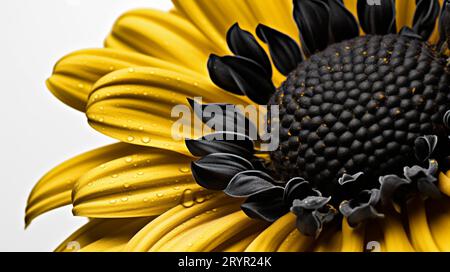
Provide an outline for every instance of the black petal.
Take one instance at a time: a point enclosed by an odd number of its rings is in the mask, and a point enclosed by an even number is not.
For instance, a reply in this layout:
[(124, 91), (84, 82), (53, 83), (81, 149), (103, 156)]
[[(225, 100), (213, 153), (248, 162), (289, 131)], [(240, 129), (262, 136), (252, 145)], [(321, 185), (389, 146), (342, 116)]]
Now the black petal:
[(275, 87), (272, 82), (270, 77), (268, 77), (265, 70), (259, 64), (252, 60), (244, 57), (236, 56), (229, 56), (219, 57), (215, 55), (211, 55), (208, 62), (208, 68), (211, 79), (216, 85), (226, 90), (236, 94), (245, 94), (253, 101), (259, 104), (266, 104), (275, 91)]
[(450, 110), (449, 110), (444, 114), (443, 121), (444, 125), (448, 128), (450, 128)]
[(326, 0), (329, 7), (330, 17), (331, 35), (335, 43), (336, 42), (342, 42), (340, 41), (351, 39), (359, 36), (359, 26), (357, 21), (353, 15), (345, 6), (340, 0)]
[[(231, 104), (198, 104), (195, 100), (188, 98), (189, 105), (194, 109), (194, 113), (201, 119), (203, 123), (209, 125), (209, 121), (214, 121), (215, 127), (209, 126), (213, 129), (221, 131), (232, 132), (243, 134), (256, 141), (257, 135), (249, 135), (249, 132), (257, 133), (258, 131), (255, 125), (249, 120), (243, 114), (238, 108)], [(213, 116), (212, 112), (216, 112), (220, 112), (220, 116)]]
[(191, 154), (198, 157), (202, 157), (214, 153), (228, 153), (242, 156), (246, 158), (251, 158), (254, 152), (253, 141), (245, 135), (232, 132), (218, 132), (206, 136), (196, 140), (188, 139), (184, 140), (186, 145)]
[(359, 23), (366, 34), (374, 34), (383, 35), (391, 33), (396, 33), (396, 19), (395, 2), (392, 0), (385, 0), (381, 2), (381, 4), (374, 3), (370, 3), (370, 1), (364, 0), (358, 0), (357, 5), (357, 11), (359, 19)]
[(429, 179), (431, 183), (437, 180), (438, 165), (436, 161), (435, 160), (431, 160), (430, 159), (428, 168), (424, 168), (418, 165), (415, 165), (411, 167), (405, 167), (404, 170), (404, 175), (408, 180), (412, 182), (417, 181), (420, 179)]
[[(323, 225), (333, 220), (336, 214), (335, 209), (325, 203), (321, 208), (313, 210), (306, 209), (304, 203), (300, 200), (296, 199), (293, 203), (291, 210), (297, 217), (296, 225), (299, 231), (303, 234), (308, 236), (317, 237), (321, 232), (323, 228)], [(317, 201), (322, 203), (326, 201)]]
[(248, 197), (257, 193), (271, 189), (275, 187), (280, 187), (273, 184), (273, 179), (267, 174), (261, 171), (253, 170), (241, 172), (234, 176), (224, 191), (228, 195), (234, 197)]
[(289, 211), (289, 207), (284, 204), (282, 196), (283, 194), (283, 188), (279, 187), (272, 187), (274, 188), (253, 195), (248, 198), (245, 203), (241, 205), (242, 210), (246, 213), (249, 217), (257, 219), (261, 219), (268, 222), (273, 222), (285, 214)]
[(436, 147), (437, 146), (438, 138), (436, 135), (425, 135), (427, 136), (422, 136), (417, 138), (415, 141), (415, 148), (414, 146), (415, 154), (416, 158), (421, 162), (422, 162), (430, 158)]
[(316, 210), (321, 208), (325, 206), (331, 199), (331, 197), (313, 196), (309, 196), (304, 199), (301, 200), (297, 199), (294, 201), (296, 202), (295, 207), (310, 210)]
[(422, 37), (426, 40), (429, 38), (434, 30), (437, 17), (438, 17), (440, 9), (439, 0), (418, 0), (417, 3), (413, 21), (413, 30)]
[(299, 63), (303, 60), (300, 49), (296, 42), (288, 36), (276, 30), (262, 24), (259, 24), (257, 27), (256, 32), (259, 38), (269, 46), (270, 53), (275, 66), (283, 75), (287, 75), (296, 68)]
[(376, 189), (371, 190), (366, 190), (361, 192), (356, 199), (353, 199), (349, 201), (343, 201), (339, 208), (340, 212), (346, 217), (348, 222), (351, 227), (355, 227), (359, 224), (369, 219), (378, 218), (383, 218), (385, 215), (378, 213), (375, 207), (378, 203), (380, 199), (380, 191)]
[(443, 4), (439, 21), (439, 27), (440, 39), (439, 44), (440, 48), (444, 43), (447, 43), (446, 48), (450, 48), (450, 4), (448, 0), (446, 0)]
[(304, 53), (308, 56), (317, 51), (320, 51), (324, 49), (328, 46), (329, 38), (328, 36), (330, 27), (329, 22), (329, 8), (326, 3), (319, 0), (294, 0), (294, 18), (300, 32), (300, 37)]
[(410, 185), (410, 181), (399, 177), (395, 175), (386, 175), (388, 176), (383, 176), (379, 178), (380, 184), (381, 184), (380, 191), (380, 195), (381, 201), (384, 206), (388, 206), (392, 204), (394, 195), (399, 188), (402, 187)]
[(410, 28), (406, 26), (403, 26), (399, 33), (402, 37), (403, 36), (411, 38), (421, 40), (424, 38), (415, 32)]
[(205, 188), (213, 190), (224, 190), (235, 175), (240, 172), (253, 169), (253, 167), (249, 161), (239, 156), (231, 154), (221, 153), (216, 153), (205, 156), (197, 161), (191, 163), (192, 174), (198, 184)]
[(352, 183), (358, 180), (363, 174), (363, 172), (359, 172), (353, 175), (350, 175), (345, 173), (343, 176), (338, 179), (338, 183), (341, 185), (344, 185), (348, 183)]
[(219, 87), (225, 90), (234, 94), (240, 95), (244, 95), (244, 94), (238, 85), (235, 81), (231, 74), (232, 72), (231, 68), (224, 64), (221, 58), (215, 55), (210, 55), (208, 61), (207, 66), (210, 77), (213, 83), (214, 83)]
[(266, 72), (267, 77), (272, 78), (272, 67), (269, 59), (266, 53), (262, 47), (258, 43), (252, 34), (248, 32), (243, 30), (239, 26), (237, 22), (227, 31), (227, 42), (230, 49), (235, 55), (245, 57), (251, 59), (260, 65)]
[(440, 199), (441, 195), (440, 191), (437, 185), (438, 163), (434, 160), (430, 160), (428, 168), (424, 168), (420, 166), (406, 167), (404, 169), (404, 174), (407, 179), (412, 182), (416, 184), (416, 189), (421, 195), (435, 199)]
[(283, 197), (285, 202), (289, 204), (293, 204), (291, 203), (296, 199), (303, 199), (309, 196), (321, 196), (321, 195), (320, 191), (314, 190), (309, 182), (300, 177), (295, 177), (297, 178), (293, 178), (286, 183)]

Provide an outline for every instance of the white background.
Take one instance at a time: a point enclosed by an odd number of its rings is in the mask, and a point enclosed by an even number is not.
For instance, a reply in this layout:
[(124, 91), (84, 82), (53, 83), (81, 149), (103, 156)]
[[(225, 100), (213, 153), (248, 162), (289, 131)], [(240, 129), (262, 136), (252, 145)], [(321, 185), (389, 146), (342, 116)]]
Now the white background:
[(0, 139), (0, 251), (51, 251), (79, 226), (84, 223), (85, 219), (72, 216), (70, 207), (59, 209), (37, 218), (28, 229), (24, 230), (24, 213), (27, 196), (38, 179), (54, 166), (75, 155), (113, 141), (95, 131), (89, 127), (83, 114), (68, 107), (52, 96), (46, 89), (44, 82), (51, 73), (53, 65), (61, 57), (75, 50), (86, 48), (101, 47), (116, 18), (122, 13), (130, 9), (141, 7), (149, 7), (167, 10), (173, 5), (168, 0), (11, 0), (3, 1), (0, 13)]

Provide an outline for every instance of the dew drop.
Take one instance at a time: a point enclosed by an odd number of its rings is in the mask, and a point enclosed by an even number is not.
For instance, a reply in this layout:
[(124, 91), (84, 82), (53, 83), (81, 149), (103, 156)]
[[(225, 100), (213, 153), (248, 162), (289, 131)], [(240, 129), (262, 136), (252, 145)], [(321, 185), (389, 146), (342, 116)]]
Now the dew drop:
[(181, 167), (179, 168), (180, 172), (185, 173), (189, 173), (190, 172), (190, 168), (185, 166), (183, 167)]
[(110, 200), (109, 203), (112, 204), (116, 204), (117, 202), (117, 200)]
[(143, 202), (147, 203), (149, 201), (147, 197), (145, 197), (144, 199), (143, 197)]
[(135, 138), (133, 136), (129, 136), (128, 135), (127, 140), (130, 142), (134, 141)]
[(141, 139), (143, 143), (149, 143), (151, 141), (149, 137), (144, 137)]
[(135, 71), (135, 69), (133, 68), (129, 68), (128, 71), (130, 73), (134, 73)]
[(161, 198), (162, 197), (165, 195), (162, 193), (157, 193), (157, 195), (156, 193), (157, 197)]
[(125, 158), (125, 161), (128, 163), (130, 163), (134, 160), (130, 157), (126, 157), (128, 158)]
[(122, 186), (126, 189), (130, 188), (130, 185), (127, 183), (126, 183)]
[(110, 177), (115, 178), (119, 177), (118, 176), (118, 174), (114, 174)]
[(128, 201), (128, 197), (125, 197), (121, 198), (121, 201), (124, 202)]
[(206, 201), (205, 197), (201, 195), (196, 195), (194, 201), (197, 203), (202, 203)]
[(139, 175), (144, 175), (144, 172), (141, 171), (141, 172), (136, 173)]
[(190, 189), (186, 189), (183, 193), (181, 197), (181, 205), (186, 208), (189, 208), (195, 205), (194, 197), (193, 195), (193, 191)]

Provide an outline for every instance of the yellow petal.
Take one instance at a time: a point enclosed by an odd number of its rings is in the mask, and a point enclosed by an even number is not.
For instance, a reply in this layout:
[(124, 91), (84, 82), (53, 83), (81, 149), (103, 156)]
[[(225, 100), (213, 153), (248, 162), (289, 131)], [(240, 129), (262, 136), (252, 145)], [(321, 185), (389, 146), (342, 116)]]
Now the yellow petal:
[(418, 197), (410, 200), (407, 204), (407, 211), (408, 217), (411, 242), (415, 250), (423, 252), (436, 252), (440, 251), (436, 244), (430, 231), (430, 227), (428, 224), (424, 201)]
[(386, 213), (384, 219), (380, 220), (381, 225), (385, 243), (386, 251), (389, 252), (413, 252), (415, 251), (410, 242), (398, 214)]
[(119, 18), (116, 22), (110, 35), (106, 40), (105, 46), (120, 49), (131, 48), (135, 51), (164, 60), (206, 74), (206, 64), (209, 54), (216, 51), (210, 42), (187, 20), (179, 16), (170, 13), (146, 9), (141, 9), (128, 12)]
[(97, 166), (114, 159), (137, 152), (143, 148), (122, 143), (118, 143), (90, 151), (77, 156), (57, 166), (40, 179), (30, 194), (27, 205), (25, 221), (27, 226), (32, 220), (41, 214), (51, 210), (71, 203), (71, 192), (75, 183), (81, 175)]
[[(114, 72), (101, 79), (97, 83), (88, 103), (87, 114), (90, 124), (99, 131), (107, 135), (122, 141), (140, 145), (151, 146), (166, 149), (170, 149), (185, 154), (189, 154), (184, 143), (184, 137), (194, 137), (188, 131), (178, 132), (172, 136), (172, 127), (179, 117), (171, 117), (172, 108), (179, 105), (189, 106), (186, 97), (202, 96), (204, 103), (219, 102), (247, 105), (248, 101), (244, 98), (239, 98), (223, 91), (212, 85), (206, 77), (192, 77), (188, 75), (167, 70), (152, 68), (137, 67)], [(174, 140), (173, 136), (182, 137)]]
[(413, 19), (416, 7), (416, 1), (404, 0), (397, 0), (395, 1), (396, 5), (396, 14), (397, 30), (399, 30), (404, 26), (412, 27)]
[(206, 196), (211, 194), (197, 184), (193, 179), (190, 168), (191, 159), (173, 152), (151, 148), (147, 149), (135, 154), (111, 161), (93, 169), (80, 177), (73, 190), (73, 214), (82, 216), (106, 218), (155, 216), (181, 203), (189, 203), (195, 200), (203, 201)]
[(255, 228), (259, 228), (265, 225), (265, 224), (258, 220), (251, 219), (241, 211), (236, 212), (202, 224), (183, 233), (182, 233), (174, 239), (163, 245), (158, 251), (173, 251), (180, 252), (184, 251), (193, 252), (206, 252), (211, 251), (242, 233), (243, 230)]
[(358, 226), (354, 228), (350, 227), (350, 226), (345, 218), (342, 221), (342, 246), (341, 251), (344, 252), (360, 252), (364, 251), (365, 229), (366, 228), (365, 224), (361, 224)]
[(442, 173), (442, 171), (439, 175), (439, 188), (442, 193), (448, 196), (450, 196), (450, 171), (447, 171), (446, 174)]
[(272, 252), (276, 251), (290, 233), (294, 230), (296, 217), (293, 213), (288, 213), (280, 218), (271, 225), (265, 230), (246, 248), (246, 252)]
[(60, 252), (69, 252), (88, 251), (92, 252), (109, 251), (120, 251), (133, 235), (143, 227), (147, 223), (153, 219), (151, 218), (135, 218), (133, 219), (96, 219), (92, 220), (78, 230), (64, 241), (55, 251)]
[(252, 235), (249, 235), (237, 242), (229, 246), (222, 250), (220, 251), (227, 252), (243, 252), (248, 246), (260, 233), (261, 232), (258, 232)]
[(47, 87), (56, 97), (66, 104), (80, 111), (84, 111), (90, 93), (95, 82), (102, 77), (110, 72), (134, 66), (144, 66), (161, 68), (191, 75), (195, 75), (193, 71), (187, 69), (156, 58), (143, 55), (142, 54), (112, 49), (87, 49), (74, 52), (64, 57), (56, 64), (52, 75), (47, 81)]
[(450, 203), (448, 199), (443, 199), (439, 201), (432, 200), (427, 203), (427, 215), (428, 221), (433, 239), (440, 250), (444, 252), (450, 252), (450, 235), (449, 231), (450, 227)]
[(342, 248), (342, 231), (338, 230), (328, 230), (330, 231), (325, 230), (325, 231), (318, 239), (313, 250), (315, 252), (341, 252)]
[(303, 235), (297, 228), (294, 228), (286, 238), (282, 242), (277, 250), (279, 252), (304, 252), (308, 250), (315, 242), (314, 238)]
[[(204, 201), (201, 203), (192, 203), (192, 206), (178, 205), (164, 213), (151, 222), (132, 238), (126, 247), (126, 251), (156, 251), (169, 240), (173, 238), (174, 233), (178, 234), (179, 229), (183, 229), (187, 222), (190, 222), (188, 228), (193, 226), (191, 220), (203, 214), (207, 214), (220, 217), (229, 212), (229, 209), (222, 209), (222, 207), (233, 204), (237, 207), (229, 213), (231, 213), (239, 209), (240, 202), (234, 199), (221, 194)], [(203, 223), (203, 219), (201, 220), (195, 220), (195, 225)]]

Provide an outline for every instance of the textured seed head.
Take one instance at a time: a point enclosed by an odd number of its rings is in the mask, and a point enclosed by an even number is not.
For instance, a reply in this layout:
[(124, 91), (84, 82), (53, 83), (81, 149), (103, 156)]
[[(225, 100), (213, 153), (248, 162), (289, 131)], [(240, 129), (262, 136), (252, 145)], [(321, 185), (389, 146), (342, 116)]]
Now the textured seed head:
[(450, 103), (450, 76), (445, 67), (445, 60), (439, 58), (433, 49), (427, 44), (418, 40), (398, 35), (374, 36), (367, 35), (333, 45), (302, 63), (291, 73), (272, 98), (269, 104), (280, 105), (280, 147), (270, 154), (274, 169), (285, 180), (297, 176), (305, 177), (324, 193), (332, 194), (338, 185), (337, 179), (345, 173), (354, 174), (363, 171), (368, 187), (374, 187), (378, 182), (378, 176), (402, 172), (403, 166), (414, 164), (414, 141), (419, 135), (438, 134), (443, 131), (442, 118)]

